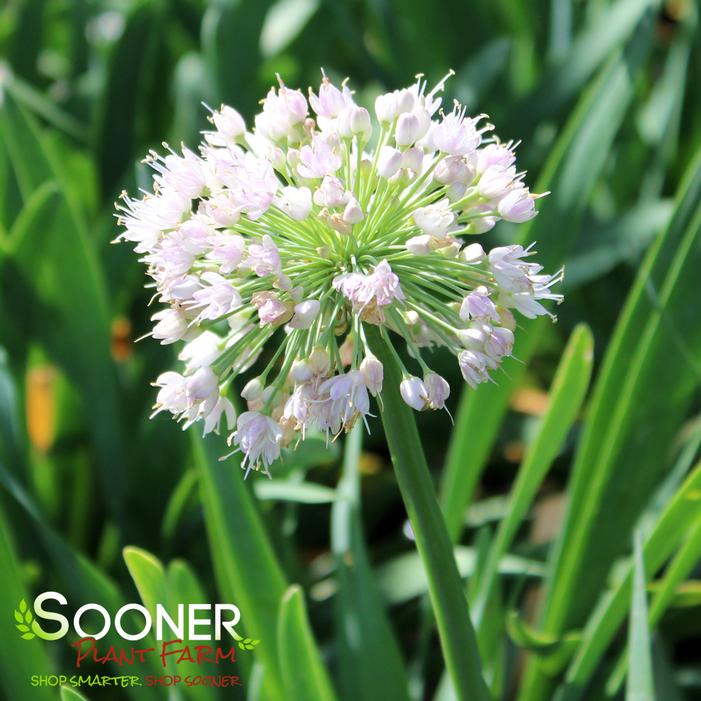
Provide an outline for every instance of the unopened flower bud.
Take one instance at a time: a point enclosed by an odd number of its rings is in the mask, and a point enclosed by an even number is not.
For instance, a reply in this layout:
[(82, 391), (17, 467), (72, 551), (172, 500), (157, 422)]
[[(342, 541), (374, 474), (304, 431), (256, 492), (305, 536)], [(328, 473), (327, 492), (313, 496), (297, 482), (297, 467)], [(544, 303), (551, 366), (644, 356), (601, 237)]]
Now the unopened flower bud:
[(420, 411), (426, 408), (428, 400), (428, 392), (422, 380), (415, 376), (410, 376), (402, 381), (400, 385), (400, 394), (405, 403), (415, 410)]
[(366, 385), (371, 394), (375, 396), (382, 391), (383, 381), (383, 364), (373, 355), (368, 354), (361, 363), (359, 369)]
[(420, 172), (423, 163), (424, 153), (422, 149), (418, 147), (413, 147), (404, 152), (402, 167), (416, 172)]
[(377, 169), (380, 176), (387, 178), (394, 176), (402, 166), (403, 154), (395, 148), (388, 146), (384, 146), (380, 152)]
[(279, 208), (286, 212), (291, 218), (297, 221), (302, 221), (308, 217), (312, 208), (312, 195), (310, 190), (306, 187), (294, 188), (296, 187), (288, 186), (282, 189), (281, 195), (278, 199), (278, 204)]
[(478, 243), (474, 243), (467, 246), (462, 250), (461, 255), (462, 258), (465, 262), (473, 264), (479, 263), (485, 260), (485, 253), (483, 247)]
[(371, 119), (368, 111), (365, 107), (355, 107), (351, 108), (350, 115), (350, 128), (353, 135), (361, 137), (363, 141), (368, 141), (372, 133), (372, 128)]
[(397, 125), (395, 135), (395, 141), (398, 146), (407, 146), (413, 144), (420, 137), (421, 125), (417, 116), (412, 113), (402, 113), (397, 120)]
[(359, 203), (354, 197), (351, 197), (345, 207), (343, 214), (343, 221), (349, 224), (356, 224), (363, 220), (364, 215)]
[(426, 255), (431, 252), (431, 243), (435, 238), (428, 234), (416, 236), (407, 240), (405, 247), (412, 253), (416, 255)]
[(291, 376), (296, 383), (305, 383), (312, 379), (314, 375), (313, 369), (308, 362), (298, 360), (294, 360), (291, 371)]
[(315, 374), (324, 376), (329, 372), (330, 366), (330, 358), (327, 349), (316, 347), (311, 353), (308, 359), (308, 361)]
[(264, 390), (264, 385), (259, 377), (255, 377), (248, 382), (243, 388), (240, 394), (242, 398), (248, 401), (252, 401), (261, 398)]
[(462, 329), (457, 332), (458, 338), (463, 346), (468, 349), (481, 350), (488, 338), (488, 335), (483, 328), (471, 327), (466, 329)]
[(209, 398), (217, 388), (218, 382), (218, 376), (208, 367), (201, 367), (191, 376), (186, 380), (186, 391), (188, 396), (194, 400), (203, 400)]
[(294, 307), (294, 315), (289, 324), (290, 327), (298, 329), (305, 329), (310, 328), (319, 313), (320, 307), (320, 302), (314, 299), (302, 301)]
[(392, 93), (389, 93), (378, 96), (375, 101), (375, 111), (379, 121), (384, 124), (388, 124), (394, 120), (396, 116), (396, 99)]

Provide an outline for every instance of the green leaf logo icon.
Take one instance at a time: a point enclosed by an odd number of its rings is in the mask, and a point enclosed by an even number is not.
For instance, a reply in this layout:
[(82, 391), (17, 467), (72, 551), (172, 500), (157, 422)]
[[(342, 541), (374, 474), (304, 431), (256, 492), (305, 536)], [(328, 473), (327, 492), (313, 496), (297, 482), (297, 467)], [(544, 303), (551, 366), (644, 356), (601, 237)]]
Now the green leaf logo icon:
[(247, 637), (238, 642), (240, 649), (245, 650), (253, 650), (260, 642), (260, 640)]
[(33, 620), (33, 615), (29, 609), (25, 600), (23, 598), (19, 603), (18, 609), (14, 610), (14, 616), (16, 623), (16, 627), (20, 633), (22, 638), (26, 640), (30, 640), (36, 637), (34, 631), (33, 633), (31, 627)]

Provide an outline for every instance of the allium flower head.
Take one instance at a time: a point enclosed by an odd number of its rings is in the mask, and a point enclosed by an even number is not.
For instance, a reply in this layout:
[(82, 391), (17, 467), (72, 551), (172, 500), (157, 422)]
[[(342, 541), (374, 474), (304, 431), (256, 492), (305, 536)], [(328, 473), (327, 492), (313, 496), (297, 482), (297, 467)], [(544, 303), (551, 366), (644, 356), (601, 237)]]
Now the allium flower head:
[[(336, 87), (323, 73), (320, 87), (305, 94), (282, 83), (268, 92), (250, 130), (239, 113), (227, 105), (210, 115), (211, 126), (197, 152), (185, 148), (146, 158), (155, 171), (153, 191), (137, 201), (124, 195), (120, 206), (121, 239), (131, 241), (154, 282), (157, 300), (168, 307), (154, 314), (152, 336), (164, 344), (184, 342), (181, 372), (166, 372), (158, 378), (155, 412), (167, 411), (187, 426), (201, 420), (205, 434), (225, 425), (234, 449), (244, 452), (244, 467), (267, 470), (284, 447), (316, 430), (332, 437), (370, 416), (371, 398), (383, 390), (383, 365), (368, 349), (367, 325), (376, 325), (387, 340), (402, 338), (423, 379), (405, 369), (400, 395), (415, 410), (443, 409), (450, 392), (448, 382), (430, 369), (423, 355), (433, 346), (444, 346), (454, 354), (465, 381), (472, 387), (487, 381), (513, 347), (515, 322), (511, 309), (529, 318), (550, 313), (542, 302), (563, 299), (551, 290), (563, 273), (547, 274), (531, 259), (535, 251), (515, 244), (486, 251), (468, 237), (490, 230), (499, 219), (520, 223), (536, 216), (535, 199), (515, 166), (515, 144), (499, 142), (483, 115), (472, 117), (457, 102), (448, 114), (440, 110), (443, 80), (430, 92), (421, 78), (412, 86), (380, 96), (374, 106), (375, 124), (368, 109), (357, 104), (346, 82)], [(234, 379), (243, 374), (241, 399), (247, 410), (236, 419), (231, 397)]]

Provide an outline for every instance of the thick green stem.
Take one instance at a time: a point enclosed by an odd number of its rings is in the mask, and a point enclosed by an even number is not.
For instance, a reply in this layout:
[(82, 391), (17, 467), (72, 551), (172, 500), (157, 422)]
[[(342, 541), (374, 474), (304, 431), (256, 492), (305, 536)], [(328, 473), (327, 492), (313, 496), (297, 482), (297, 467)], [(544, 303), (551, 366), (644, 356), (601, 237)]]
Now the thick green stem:
[(458, 698), (462, 701), (488, 701), (490, 696), (481, 673), (481, 665), (475, 636), (462, 583), (455, 560), (453, 550), (438, 503), (411, 409), (403, 402), (399, 390), (402, 374), (396, 358), (376, 327), (366, 325), (366, 335), (371, 349), (384, 365), (384, 384), (381, 415), (398, 483), (414, 534), (421, 559), (427, 574), (429, 593), (437, 624), (446, 666)]

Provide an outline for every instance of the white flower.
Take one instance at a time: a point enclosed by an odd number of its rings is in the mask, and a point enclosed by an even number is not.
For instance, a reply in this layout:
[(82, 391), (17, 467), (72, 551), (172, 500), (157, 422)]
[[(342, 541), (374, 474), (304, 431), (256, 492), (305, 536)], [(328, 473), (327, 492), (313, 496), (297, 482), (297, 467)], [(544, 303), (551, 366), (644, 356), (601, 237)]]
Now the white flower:
[(186, 378), (179, 373), (173, 371), (169, 371), (159, 375), (154, 384), (160, 388), (156, 399), (155, 410), (153, 416), (161, 411), (167, 411), (174, 415), (180, 414), (188, 409), (190, 405), (186, 390)]
[(438, 150), (451, 156), (464, 156), (475, 151), (480, 144), (481, 136), (476, 127), (474, 120), (465, 115), (464, 109), (460, 109), (456, 106), (454, 111), (444, 116), (441, 122), (434, 126), (431, 135), (432, 143)]
[(478, 192), (484, 197), (490, 199), (498, 199), (503, 197), (509, 192), (510, 188), (517, 177), (515, 168), (512, 166), (505, 168), (499, 165), (492, 165), (482, 175), (479, 181), (478, 188)]
[(401, 151), (389, 146), (383, 146), (380, 152), (378, 162), (378, 174), (385, 178), (390, 178), (396, 174), (399, 171), (403, 164), (404, 155)]
[(368, 391), (363, 374), (359, 371), (352, 371), (345, 374), (340, 374), (325, 381), (320, 388), (320, 393), (329, 395), (323, 409), (323, 417), (319, 425), (320, 429), (336, 434), (343, 429), (350, 430), (360, 416), (364, 421), (369, 412), (370, 407)]
[(449, 156), (439, 162), (435, 170), (435, 177), (437, 181), (445, 185), (456, 183), (468, 184), (473, 179), (473, 171), (470, 166), (463, 157), (457, 156)]
[(349, 199), (344, 209), (343, 216), (342, 214), (343, 221), (349, 224), (355, 224), (359, 223), (363, 220), (364, 216), (363, 212), (357, 200), (354, 197)]
[(276, 93), (275, 88), (271, 88), (263, 103), (263, 111), (255, 118), (256, 130), (264, 136), (274, 142), (294, 135), (294, 127), (305, 119), (308, 111), (306, 100), (301, 92), (297, 90), (292, 90), (282, 85)]
[(392, 272), (389, 263), (385, 260), (378, 264), (371, 274), (351, 273), (339, 276), (333, 280), (333, 287), (342, 292), (344, 296), (352, 302), (355, 309), (360, 312), (373, 303), (380, 307), (389, 305), (396, 300), (400, 301), (404, 299), (398, 276)]
[(183, 147), (181, 157), (174, 152), (170, 152), (167, 156), (163, 157), (152, 151), (146, 161), (160, 174), (153, 178), (162, 190), (170, 190), (185, 198), (193, 199), (200, 196), (205, 186), (205, 175), (204, 162), (191, 151)]
[(373, 355), (368, 353), (361, 363), (359, 369), (363, 377), (365, 384), (369, 391), (373, 396), (377, 396), (382, 390), (384, 373), (382, 363)]
[(239, 416), (236, 425), (236, 430), (232, 435), (232, 441), (245, 455), (241, 466), (250, 468), (260, 463), (266, 469), (279, 457), (283, 433), (279, 423), (259, 412), (247, 411)]
[(446, 199), (434, 204), (419, 208), (413, 212), (413, 216), (414, 222), (424, 233), (434, 237), (442, 238), (449, 230), (454, 223), (455, 219), (455, 215), (450, 206), (450, 202)]
[(281, 262), (278, 249), (270, 236), (266, 234), (262, 238), (261, 243), (253, 243), (249, 245), (247, 256), (241, 265), (242, 268), (252, 270), (257, 276), (262, 277), (280, 272), (281, 266)]
[(427, 393), (428, 403), (430, 409), (444, 409), (446, 400), (450, 394), (450, 387), (448, 382), (441, 376), (436, 373), (430, 372), (425, 375), (423, 383)]
[(322, 178), (327, 175), (332, 175), (338, 171), (343, 162), (339, 147), (338, 137), (333, 134), (323, 134), (313, 136), (311, 144), (305, 145), (299, 150), (299, 163), (296, 169), (301, 177), (311, 179)]
[(521, 223), (530, 220), (536, 215), (534, 198), (530, 194), (527, 188), (522, 187), (510, 191), (500, 200), (497, 208), (499, 213), (505, 220), (517, 223)]
[(395, 141), (398, 146), (407, 146), (413, 144), (425, 135), (426, 130), (422, 127), (424, 126), (417, 115), (413, 113), (403, 113), (398, 117), (395, 135)]
[(310, 91), (309, 102), (312, 108), (318, 116), (330, 120), (336, 118), (349, 105), (350, 96), (347, 92), (347, 88), (340, 90), (335, 86), (325, 77), (320, 86), (318, 96)]
[(487, 368), (487, 360), (485, 355), (478, 352), (469, 350), (464, 350), (458, 356), (459, 366), (464, 379), (474, 390), (481, 383), (491, 380)]
[(192, 294), (192, 301), (189, 305), (189, 309), (199, 310), (198, 320), (216, 319), (228, 314), (241, 304), (241, 297), (239, 293), (225, 277), (213, 272), (204, 272), (200, 279), (208, 284)]
[(458, 104), (447, 116), (440, 112), (440, 94), (450, 73), (430, 90), (421, 76), (411, 86), (379, 96), (375, 102), (377, 147), (368, 146), (373, 127), (370, 112), (355, 102), (348, 84), (336, 86), (322, 73), (321, 85), (308, 95), (281, 82), (269, 91), (249, 132), (240, 114), (226, 105), (209, 116), (213, 126), (197, 150), (167, 148), (164, 156), (151, 152), (146, 160), (154, 170), (153, 191), (136, 200), (124, 195), (118, 209), (122, 240), (131, 241), (155, 287), (153, 299), (169, 306), (153, 315), (152, 336), (165, 344), (184, 342), (178, 358), (180, 371), (159, 375), (154, 413), (168, 412), (185, 427), (199, 420), (206, 434), (236, 420), (230, 395), (239, 385), (247, 408), (229, 438), (244, 454), (244, 468), (269, 467), (282, 448), (316, 430), (333, 436), (370, 416), (370, 398), (382, 392), (384, 368), (368, 347), (367, 336), (371, 324), (391, 343), (405, 338), (410, 364), (423, 369), (423, 380), (404, 367), (400, 391), (406, 402), (417, 410), (443, 409), (450, 392), (447, 381), (428, 368), (424, 349), (443, 346), (456, 357), (465, 381), (473, 387), (486, 380), (513, 351), (516, 312), (528, 318), (548, 313), (563, 297), (554, 290), (563, 273), (545, 274), (530, 247), (500, 246), (487, 252), (469, 236), (490, 230), (501, 219), (519, 223), (533, 217), (538, 196), (530, 192), (515, 164), (515, 144), (481, 140), (488, 128)]
[(188, 320), (178, 309), (165, 309), (158, 312), (151, 317), (151, 321), (157, 321), (151, 333), (154, 338), (160, 340), (164, 345), (173, 343), (184, 338), (188, 329)]
[(281, 195), (277, 198), (276, 203), (278, 207), (296, 221), (302, 221), (308, 217), (312, 208), (312, 194), (310, 189), (306, 187), (299, 187), (287, 186), (282, 188)]
[(208, 399), (218, 390), (218, 377), (209, 367), (203, 366), (195, 370), (193, 374), (186, 379), (185, 386), (186, 394), (191, 402), (200, 402)]
[(473, 243), (462, 249), (461, 256), (464, 261), (469, 264), (476, 264), (482, 262), (485, 258), (485, 253), (483, 247), (478, 243)]
[(343, 182), (338, 177), (326, 175), (323, 179), (321, 185), (314, 191), (314, 202), (319, 206), (332, 208), (344, 205), (349, 201), (350, 193), (346, 190)]
[(427, 407), (428, 403), (428, 391), (422, 380), (415, 376), (411, 376), (400, 382), (400, 394), (405, 403), (417, 411), (421, 411)]
[(274, 292), (266, 291), (253, 293), (251, 302), (258, 312), (261, 327), (267, 324), (276, 324), (281, 323), (289, 319), (292, 313), (288, 305), (281, 300), (280, 295)]
[(216, 132), (210, 132), (206, 134), (207, 141), (214, 146), (226, 146), (231, 145), (244, 135), (246, 128), (244, 119), (236, 110), (224, 104), (219, 111), (213, 112), (210, 118), (216, 129)]
[(490, 143), (485, 146), (477, 152), (476, 167), (478, 173), (483, 173), (492, 166), (498, 166), (502, 168), (507, 168), (513, 164), (516, 159), (512, 144)]
[(211, 247), (206, 256), (210, 260), (217, 262), (220, 265), (219, 270), (220, 274), (225, 275), (229, 274), (236, 270), (243, 260), (245, 249), (245, 242), (242, 236), (228, 232), (223, 234), (218, 232), (209, 237), (209, 243)]
[(219, 396), (216, 401), (206, 414), (202, 417), (204, 420), (203, 435), (213, 432), (218, 432), (219, 426), (222, 420), (225, 419), (226, 429), (231, 430), (235, 427), (236, 415), (232, 402), (225, 397)]
[(203, 331), (184, 346), (178, 356), (179, 360), (184, 361), (187, 372), (191, 372), (197, 369), (211, 366), (223, 349), (223, 342), (221, 337), (211, 331)]
[(388, 123), (393, 121), (402, 113), (409, 112), (413, 109), (416, 99), (414, 94), (408, 88), (391, 92), (377, 97), (375, 103), (375, 111), (378, 118), (381, 123)]
[(480, 319), (499, 321), (499, 316), (496, 307), (489, 297), (489, 291), (486, 286), (480, 285), (463, 299), (460, 309), (460, 316), (463, 320)]
[(249, 152), (245, 157), (243, 164), (236, 168), (235, 177), (229, 184), (230, 189), (233, 200), (241, 211), (246, 213), (253, 220), (260, 218), (271, 205), (277, 191), (279, 184), (272, 165), (266, 160), (258, 158)]
[(290, 328), (305, 329), (309, 328), (316, 319), (320, 310), (320, 301), (313, 299), (306, 300), (294, 306), (294, 315), (289, 324)]

